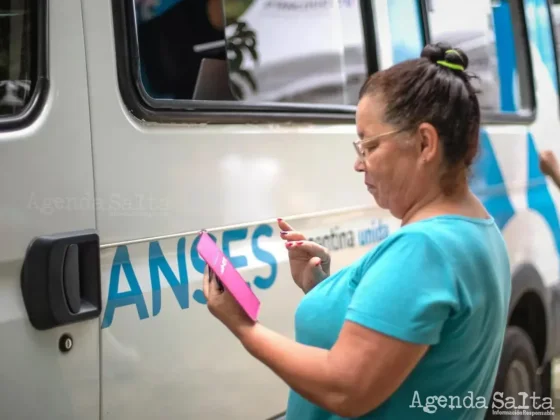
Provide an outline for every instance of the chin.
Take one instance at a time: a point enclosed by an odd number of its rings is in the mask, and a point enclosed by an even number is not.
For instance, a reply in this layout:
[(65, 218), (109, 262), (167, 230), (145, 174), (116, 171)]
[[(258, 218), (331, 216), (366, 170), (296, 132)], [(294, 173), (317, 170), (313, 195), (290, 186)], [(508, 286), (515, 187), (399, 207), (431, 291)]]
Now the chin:
[(378, 207), (384, 210), (387, 210), (389, 207), (383, 202), (379, 200), (372, 194), (372, 197), (374, 202), (377, 206)]
[(403, 212), (398, 209), (395, 208), (390, 206), (387, 202), (384, 202), (380, 201), (374, 197), (374, 202), (376, 203), (377, 207), (383, 210), (388, 210), (391, 215), (392, 216), (399, 220), (402, 220), (403, 214)]

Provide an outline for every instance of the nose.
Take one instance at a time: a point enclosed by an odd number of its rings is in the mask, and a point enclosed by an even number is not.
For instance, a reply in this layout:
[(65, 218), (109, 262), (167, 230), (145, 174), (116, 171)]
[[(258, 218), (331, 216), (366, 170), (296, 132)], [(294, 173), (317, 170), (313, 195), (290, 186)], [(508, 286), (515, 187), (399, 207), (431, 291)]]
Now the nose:
[(354, 170), (357, 172), (365, 172), (365, 166), (364, 162), (360, 158), (356, 158), (356, 160), (354, 164)]

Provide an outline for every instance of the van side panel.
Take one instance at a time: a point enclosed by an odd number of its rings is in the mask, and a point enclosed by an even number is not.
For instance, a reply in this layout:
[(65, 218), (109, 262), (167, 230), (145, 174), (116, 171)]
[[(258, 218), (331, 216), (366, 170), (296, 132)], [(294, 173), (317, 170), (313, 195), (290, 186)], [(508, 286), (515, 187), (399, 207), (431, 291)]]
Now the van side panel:
[[(194, 418), (265, 418), (284, 409), (288, 389), (273, 373), (249, 356), (232, 336), (208, 314), (200, 288), (203, 265), (195, 250), (194, 238), (198, 229), (207, 228), (262, 300), (262, 322), (279, 332), (291, 336), (294, 310), (302, 294), (293, 285), (275, 219), (283, 216), (310, 237), (333, 250), (333, 271), (356, 259), (399, 226), (389, 214), (376, 207), (362, 185), (361, 175), (353, 173), (355, 128), (353, 124), (271, 124), (265, 125), (147, 124), (132, 117), (124, 105), (118, 90), (113, 32), (110, 3), (81, 0), (85, 13), (86, 48), (91, 96), (93, 151), (98, 227), (103, 245), (101, 253), (104, 308), (101, 321), (102, 347), (102, 413), (104, 420), (128, 417), (151, 418), (160, 416)], [(471, 184), (501, 227), (510, 252), (513, 270), (528, 260), (534, 264), (550, 286), (556, 283), (558, 273), (556, 211), (560, 193), (541, 176), (534, 177), (535, 151), (547, 148), (560, 152), (554, 134), (559, 131), (557, 90), (548, 70), (547, 56), (535, 18), (529, 31), (538, 102), (541, 106), (535, 122), (486, 124), (481, 131), (481, 156)], [(383, 66), (416, 55), (421, 44), (394, 37), (397, 20), (387, 1), (374, 1), (377, 33), (386, 37), (378, 41)], [(546, 215), (536, 198), (543, 188), (550, 199)], [(530, 16), (537, 1), (528, 2), (527, 12)], [(410, 36), (420, 37), (420, 30), (415, 27)], [(502, 98), (515, 98), (512, 91)]]
[(153, 418), (164, 415), (170, 418), (226, 418), (263, 419), (285, 410), (288, 389), (284, 383), (266, 367), (252, 358), (208, 312), (200, 289), (203, 265), (194, 250), (193, 239), (198, 229), (208, 228), (262, 301), (262, 323), (289, 337), (293, 331), (293, 314), (302, 294), (290, 277), (286, 254), (275, 221), (277, 217), (294, 218), (294, 225), (334, 249), (334, 270), (357, 258), (396, 227), (387, 212), (375, 208), (363, 182), (363, 175), (352, 171), (357, 154), (351, 142), (357, 138), (355, 124), (294, 124), (232, 125), (146, 124), (133, 118), (120, 98), (117, 77), (110, 3), (83, 0), (92, 115), (93, 153), (98, 227), (102, 243), (102, 278), (104, 306), (101, 323), (102, 345), (102, 416), (106, 420), (128, 417)]
[[(99, 370), (99, 319), (93, 320), (44, 331), (35, 330), (30, 324), (22, 298), (20, 272), (27, 247), (34, 237), (40, 235), (95, 228), (95, 215), (87, 82), (81, 8), (79, 1), (48, 1), (48, 56), (50, 87), (44, 108), (32, 125), (17, 131), (0, 133), (0, 256), (0, 344), (2, 359), (0, 366), (0, 419), (87, 420), (99, 420), (100, 393)], [(67, 353), (59, 351), (59, 339), (65, 332), (73, 337), (73, 349)]]
[[(119, 419), (125, 415), (135, 418), (157, 418), (164, 409), (168, 418), (265, 419), (284, 410), (288, 391), (286, 385), (265, 366), (251, 356), (227, 330), (208, 313), (202, 291), (202, 272), (205, 265), (196, 252), (196, 233), (108, 247), (102, 250), (103, 292), (108, 297), (102, 323), (103, 359), (102, 373), (104, 419)], [(214, 230), (210, 232), (262, 302), (259, 320), (268, 327), (287, 336), (293, 336), (293, 315), (302, 295), (291, 279), (286, 251), (274, 220), (250, 225)], [(368, 210), (312, 217), (294, 220), (294, 226), (314, 240), (332, 249), (333, 272), (357, 258), (397, 228), (393, 219), (378, 218)]]

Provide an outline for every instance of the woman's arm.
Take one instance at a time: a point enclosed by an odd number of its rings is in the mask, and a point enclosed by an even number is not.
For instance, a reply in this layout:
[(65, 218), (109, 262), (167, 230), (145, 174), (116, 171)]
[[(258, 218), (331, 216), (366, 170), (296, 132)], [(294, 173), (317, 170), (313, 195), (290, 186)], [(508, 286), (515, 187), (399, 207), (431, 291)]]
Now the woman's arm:
[(555, 171), (550, 174), (550, 177), (552, 181), (553, 181), (556, 186), (556, 187), (560, 189), (560, 173), (556, 171)]
[(304, 346), (270, 331), (258, 324), (249, 328), (240, 336), (243, 344), (251, 354), (268, 366), (295, 391), (317, 405), (342, 417), (359, 417), (380, 406), (398, 389), (425, 354), (430, 346), (439, 343), (444, 325), (451, 313), (461, 311), (454, 269), (437, 244), (424, 232), (409, 232), (392, 238), (377, 248), (379, 256), (361, 276), (345, 314), (345, 321), (334, 345), (329, 351)]
[(555, 154), (550, 150), (543, 150), (539, 155), (539, 164), (541, 171), (553, 181), (556, 186), (560, 189), (560, 167), (557, 160)]
[[(336, 341), (330, 351), (300, 344), (269, 330), (260, 324), (252, 322), (229, 293), (220, 292), (205, 274), (203, 286), (210, 312), (220, 319), (240, 340), (249, 353), (266, 365), (300, 395), (326, 410), (344, 417), (358, 417), (378, 407), (395, 392), (422, 358), (430, 346), (439, 343), (445, 322), (452, 313), (460, 310), (454, 273), (449, 262), (441, 253), (440, 249), (426, 234), (415, 232), (400, 235), (380, 245), (378, 252), (382, 255), (363, 273), (349, 305), (345, 310), (345, 321)], [(328, 313), (322, 313), (323, 318), (328, 319)]]
[(239, 336), (242, 343), (252, 355), (270, 368), (296, 392), (310, 401), (326, 410), (343, 417), (358, 417), (376, 408), (392, 394), (406, 378), (425, 353), (428, 346), (405, 342), (374, 331), (349, 321), (343, 327), (337, 342), (330, 351), (300, 344), (268, 329), (260, 324), (256, 324), (247, 328)]

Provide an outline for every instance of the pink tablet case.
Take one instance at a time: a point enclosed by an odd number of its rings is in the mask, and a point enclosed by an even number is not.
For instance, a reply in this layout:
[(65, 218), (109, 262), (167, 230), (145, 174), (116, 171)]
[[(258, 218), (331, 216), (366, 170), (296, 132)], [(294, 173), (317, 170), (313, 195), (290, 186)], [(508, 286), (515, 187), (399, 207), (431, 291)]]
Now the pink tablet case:
[(239, 273), (219, 248), (209, 235), (205, 232), (201, 232), (199, 242), (197, 246), (197, 251), (203, 259), (215, 273), (225, 287), (233, 296), (252, 320), (256, 322), (260, 307), (260, 301)]

